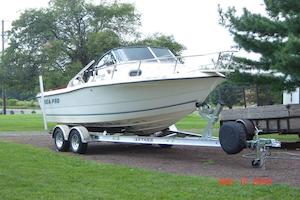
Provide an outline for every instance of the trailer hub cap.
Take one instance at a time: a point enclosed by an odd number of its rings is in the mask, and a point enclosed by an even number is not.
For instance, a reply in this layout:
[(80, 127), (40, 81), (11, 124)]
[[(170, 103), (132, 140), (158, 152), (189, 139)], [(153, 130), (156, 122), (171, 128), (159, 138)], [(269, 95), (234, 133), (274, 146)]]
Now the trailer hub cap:
[(74, 150), (78, 150), (80, 143), (80, 142), (79, 138), (77, 134), (73, 134), (71, 139), (71, 143), (72, 147)]
[(64, 140), (63, 135), (61, 132), (58, 132), (55, 136), (55, 142), (58, 148), (61, 148), (63, 145)]

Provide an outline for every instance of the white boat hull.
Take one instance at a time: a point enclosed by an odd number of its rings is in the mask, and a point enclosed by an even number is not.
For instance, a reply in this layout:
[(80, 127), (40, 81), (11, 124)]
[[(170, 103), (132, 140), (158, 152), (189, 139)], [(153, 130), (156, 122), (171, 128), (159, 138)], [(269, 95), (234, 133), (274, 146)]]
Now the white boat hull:
[[(165, 129), (196, 109), (195, 102), (203, 102), (209, 94), (224, 78), (216, 76), (208, 77), (192, 77), (141, 81), (115, 84), (101, 85), (90, 85), (78, 88), (68, 91), (58, 90), (54, 93), (48, 92), (45, 93), (45, 109), (47, 121), (65, 124), (79, 124), (88, 127), (120, 128), (126, 133), (133, 133), (141, 135), (148, 135)], [(42, 98), (38, 97), (39, 101)]]

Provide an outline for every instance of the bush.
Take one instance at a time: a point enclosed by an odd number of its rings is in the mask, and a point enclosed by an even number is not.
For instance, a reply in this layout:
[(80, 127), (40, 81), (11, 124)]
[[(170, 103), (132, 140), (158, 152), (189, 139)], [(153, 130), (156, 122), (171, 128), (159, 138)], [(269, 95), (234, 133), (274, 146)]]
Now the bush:
[(15, 114), (13, 110), (10, 110), (10, 114), (13, 115)]
[(18, 101), (17, 99), (8, 99), (7, 101), (7, 105), (10, 106), (16, 106)]
[(16, 105), (19, 106), (28, 108), (29, 107), (38, 107), (38, 103), (36, 101), (32, 100), (30, 101), (18, 101)]
[(36, 114), (36, 111), (34, 110), (30, 113), (35, 114)]
[[(15, 99), (8, 99), (7, 102), (7, 106), (8, 106), (21, 109), (32, 108), (39, 107), (38, 102), (34, 100), (26, 101), (25, 99), (24, 101)], [(2, 99), (0, 99), (0, 104), (2, 104)]]

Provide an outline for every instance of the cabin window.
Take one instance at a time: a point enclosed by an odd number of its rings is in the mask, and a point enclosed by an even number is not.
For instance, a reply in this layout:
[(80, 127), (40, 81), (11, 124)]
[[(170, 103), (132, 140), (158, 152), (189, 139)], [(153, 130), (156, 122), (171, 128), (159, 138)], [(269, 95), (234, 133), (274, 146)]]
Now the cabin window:
[[(117, 58), (120, 62), (133, 61), (149, 59), (155, 59), (151, 52), (150, 52), (148, 48), (142, 48), (136, 47), (138, 48), (125, 48), (114, 50), (114, 52)], [(155, 60), (152, 61), (156, 62)]]
[(99, 67), (112, 65), (116, 63), (116, 61), (114, 57), (111, 53), (107, 53), (109, 54), (104, 55), (100, 61), (98, 62), (97, 66), (99, 69)]
[(168, 50), (170, 49), (162, 48), (151, 48), (153, 52), (156, 56), (158, 59), (159, 57), (160, 62), (174, 62), (176, 61), (175, 56)]

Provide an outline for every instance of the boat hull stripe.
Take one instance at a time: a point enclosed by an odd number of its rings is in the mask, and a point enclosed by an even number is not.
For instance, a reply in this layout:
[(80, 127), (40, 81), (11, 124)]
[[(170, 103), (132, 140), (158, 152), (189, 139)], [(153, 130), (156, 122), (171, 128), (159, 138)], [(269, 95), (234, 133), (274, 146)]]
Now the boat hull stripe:
[(192, 103), (196, 103), (196, 101), (190, 101), (186, 102), (172, 105), (165, 106), (153, 108), (140, 110), (130, 111), (121, 112), (109, 113), (100, 113), (84, 114), (47, 114), (47, 116), (89, 116), (106, 115), (111, 115), (126, 114), (131, 113), (142, 112), (156, 110), (168, 108), (178, 106)]

